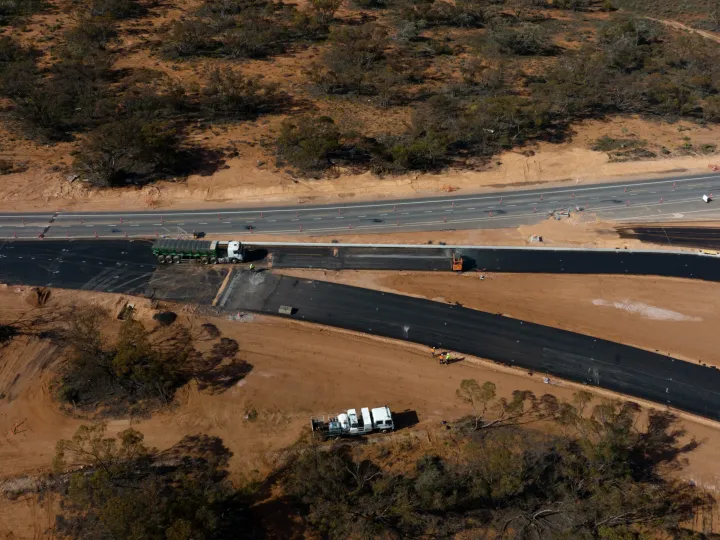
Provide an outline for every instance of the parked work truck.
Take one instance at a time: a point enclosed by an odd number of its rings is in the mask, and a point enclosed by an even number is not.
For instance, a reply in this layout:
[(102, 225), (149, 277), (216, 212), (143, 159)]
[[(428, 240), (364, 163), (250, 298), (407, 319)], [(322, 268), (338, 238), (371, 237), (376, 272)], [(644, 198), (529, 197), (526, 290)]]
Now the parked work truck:
[(158, 239), (154, 243), (152, 247), (153, 254), (157, 257), (158, 262), (162, 264), (177, 263), (184, 261), (189, 261), (204, 264), (233, 263), (243, 262), (245, 255), (245, 249), (239, 241), (223, 241)]
[(350, 436), (358, 436), (377, 431), (384, 432), (394, 430), (394, 424), (391, 411), (387, 405), (375, 409), (361, 408), (359, 416), (354, 408), (335, 415), (314, 417), (310, 420), (314, 437), (327, 438)]

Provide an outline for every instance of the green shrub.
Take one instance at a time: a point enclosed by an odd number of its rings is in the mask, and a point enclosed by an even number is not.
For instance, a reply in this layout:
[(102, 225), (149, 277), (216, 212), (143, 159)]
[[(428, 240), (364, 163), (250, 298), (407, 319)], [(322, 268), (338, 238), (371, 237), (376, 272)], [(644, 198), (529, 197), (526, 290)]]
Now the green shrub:
[(706, 98), (703, 107), (703, 115), (706, 120), (713, 122), (720, 122), (720, 95), (713, 95)]
[(501, 52), (508, 54), (523, 55), (546, 55), (555, 53), (558, 49), (553, 42), (550, 34), (541, 26), (537, 24), (528, 23), (524, 23), (516, 27), (506, 26), (501, 26), (493, 28), (489, 33), (490, 38), (496, 43)]
[(210, 119), (242, 120), (256, 117), (260, 114), (276, 110), (287, 100), (287, 96), (279, 90), (278, 84), (262, 84), (259, 79), (251, 79), (244, 76), (240, 73), (227, 68), (223, 70), (215, 70), (211, 72), (207, 83), (200, 92), (200, 106)]
[(47, 7), (47, 3), (43, 0), (0, 0), (0, 27), (6, 26), (14, 24), (23, 18), (39, 12)]
[(626, 149), (641, 148), (647, 145), (647, 141), (636, 139), (627, 139), (619, 138), (621, 139), (612, 138), (606, 135), (595, 140), (591, 146), (592, 150), (607, 152)]
[(180, 137), (178, 131), (170, 124), (161, 120), (143, 121), (139, 119), (132, 118), (104, 124), (87, 135), (73, 162), (73, 167), (94, 185), (102, 187), (120, 185), (127, 179), (135, 177), (150, 177), (161, 172), (170, 171), (175, 167), (180, 165)]
[(283, 122), (277, 143), (279, 155), (289, 163), (302, 171), (322, 170), (331, 166), (331, 158), (341, 147), (341, 134), (334, 122), (331, 118), (324, 116), (319, 117), (303, 116), (296, 119), (290, 119)]

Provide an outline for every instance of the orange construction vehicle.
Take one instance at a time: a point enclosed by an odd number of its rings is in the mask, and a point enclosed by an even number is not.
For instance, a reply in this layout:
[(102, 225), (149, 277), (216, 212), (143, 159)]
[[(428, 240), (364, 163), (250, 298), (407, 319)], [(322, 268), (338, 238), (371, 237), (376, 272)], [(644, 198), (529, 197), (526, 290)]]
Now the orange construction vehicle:
[(464, 262), (462, 256), (457, 255), (453, 253), (452, 262), (452, 270), (458, 272), (464, 271), (463, 270)]

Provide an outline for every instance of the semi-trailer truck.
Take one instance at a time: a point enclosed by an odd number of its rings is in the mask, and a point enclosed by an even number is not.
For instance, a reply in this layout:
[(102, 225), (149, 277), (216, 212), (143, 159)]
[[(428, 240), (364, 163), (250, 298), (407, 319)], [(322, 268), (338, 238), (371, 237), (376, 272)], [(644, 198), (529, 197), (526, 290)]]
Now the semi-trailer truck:
[(245, 250), (243, 245), (237, 241), (178, 240), (170, 239), (157, 239), (151, 249), (160, 264), (179, 263), (187, 261), (205, 264), (232, 263), (244, 262), (245, 257)]

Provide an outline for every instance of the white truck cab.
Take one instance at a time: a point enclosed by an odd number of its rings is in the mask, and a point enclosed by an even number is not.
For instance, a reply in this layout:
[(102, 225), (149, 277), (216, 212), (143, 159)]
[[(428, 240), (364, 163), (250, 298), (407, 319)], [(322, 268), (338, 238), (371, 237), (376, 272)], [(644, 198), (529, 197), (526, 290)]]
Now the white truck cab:
[(240, 242), (238, 241), (228, 241), (227, 253), (230, 260), (237, 259), (238, 262), (242, 262), (244, 259), (244, 251)]
[(373, 428), (382, 431), (394, 430), (394, 424), (391, 412), (388, 406), (383, 406), (385, 407), (373, 408), (371, 412), (373, 424)]

